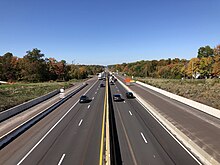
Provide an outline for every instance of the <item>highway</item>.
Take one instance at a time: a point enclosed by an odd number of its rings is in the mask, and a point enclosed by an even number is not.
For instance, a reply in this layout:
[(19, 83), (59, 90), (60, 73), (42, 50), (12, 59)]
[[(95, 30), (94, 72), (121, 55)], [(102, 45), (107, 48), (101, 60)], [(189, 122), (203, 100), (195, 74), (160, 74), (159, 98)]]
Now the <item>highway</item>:
[[(105, 88), (99, 88), (100, 81), (94, 79), (88, 83), (89, 85), (66, 102), (43, 119), (21, 135), (5, 147), (0, 152), (0, 164), (62, 164), (98, 164), (100, 160), (101, 131), (103, 116), (104, 102)], [(80, 95), (85, 94), (93, 100), (88, 103), (80, 103), (78, 102)]]
[[(214, 117), (202, 112), (183, 103), (176, 101), (154, 91), (140, 85), (134, 83), (130, 86), (130, 89), (137, 93), (142, 98), (158, 112), (177, 128), (182, 132), (212, 157), (220, 163), (220, 145), (219, 141), (220, 133), (220, 120)], [(123, 83), (125, 79), (121, 76), (117, 76)], [(172, 149), (171, 153), (175, 153), (176, 151)], [(166, 146), (166, 141), (161, 145)]]
[[(105, 80), (99, 80), (95, 77), (87, 81), (88, 85), (81, 90), (61, 105), (16, 138), (0, 150), (0, 164), (8, 165), (15, 164), (23, 165), (36, 164), (88, 164), (97, 165), (103, 162), (102, 153), (101, 154), (103, 129), (105, 98), (106, 87), (100, 87), (100, 83), (105, 83)], [(127, 165), (140, 165), (144, 164), (159, 165), (167, 165), (177, 164), (183, 165), (188, 164), (192, 165), (201, 164), (198, 159), (187, 150), (181, 146), (179, 142), (170, 135), (150, 114), (146, 108), (142, 106), (136, 98), (127, 99), (125, 95), (126, 90), (117, 80), (114, 85), (110, 85), (110, 97), (114, 94), (122, 94), (124, 101), (120, 102), (112, 102), (112, 110), (114, 113), (115, 122), (120, 154), (121, 163)], [(173, 100), (137, 84), (134, 84), (129, 87), (151, 105), (162, 115), (174, 125), (199, 145), (217, 160), (219, 159), (219, 150), (220, 148), (218, 140), (220, 136), (220, 121), (206, 114), (200, 112), (182, 103)], [(87, 103), (79, 103), (79, 97), (85, 93), (92, 100)], [(7, 130), (17, 126), (16, 121), (15, 124), (11, 124), (2, 134)], [(0, 127), (5, 123), (9, 122), (10, 118), (2, 123), (0, 123)], [(124, 81), (122, 77), (116, 76), (119, 80)], [(22, 119), (22, 114), (18, 114), (19, 120)], [(52, 104), (55, 102), (49, 100), (47, 104)], [(46, 108), (45, 107), (38, 105), (42, 108)], [(31, 111), (35, 111), (33, 107)]]
[(131, 99), (127, 99), (125, 95), (126, 90), (116, 81), (115, 85), (111, 85), (111, 94), (121, 94), (125, 100), (122, 102), (113, 102), (113, 106), (116, 119), (116, 123), (122, 159), (122, 163), (127, 165), (152, 164), (158, 165), (169, 164), (198, 164), (172, 137), (165, 131), (163, 129), (147, 112), (144, 107), (140, 105), (138, 101), (135, 98)]

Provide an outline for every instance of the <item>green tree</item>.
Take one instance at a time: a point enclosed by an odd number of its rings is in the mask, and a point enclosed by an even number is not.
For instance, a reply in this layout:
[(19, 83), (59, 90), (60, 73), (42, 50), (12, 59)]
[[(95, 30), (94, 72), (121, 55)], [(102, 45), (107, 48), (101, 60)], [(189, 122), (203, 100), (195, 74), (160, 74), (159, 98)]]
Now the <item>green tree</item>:
[(27, 51), (26, 53), (27, 53), (23, 58), (22, 62), (21, 60), (22, 74), (22, 79), (28, 81), (35, 82), (39, 82), (48, 80), (48, 68), (45, 59), (43, 58), (44, 56), (45, 55), (41, 53), (41, 51), (36, 48), (31, 51)]
[(200, 58), (213, 56), (214, 51), (213, 50), (210, 46), (204, 46), (206, 47), (201, 47), (198, 49), (198, 53), (197, 58)]

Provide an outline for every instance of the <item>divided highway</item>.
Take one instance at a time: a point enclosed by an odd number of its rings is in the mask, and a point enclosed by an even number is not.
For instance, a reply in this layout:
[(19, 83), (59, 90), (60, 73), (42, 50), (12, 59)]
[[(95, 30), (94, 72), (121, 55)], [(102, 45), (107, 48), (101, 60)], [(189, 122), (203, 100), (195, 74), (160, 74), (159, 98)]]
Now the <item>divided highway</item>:
[[(92, 165), (103, 164), (104, 160), (103, 153), (105, 149), (102, 143), (102, 135), (106, 133), (103, 132), (104, 112), (106, 92), (106, 87), (100, 87), (101, 83), (106, 84), (105, 80), (97, 80), (97, 78), (93, 78), (87, 81), (88, 85), (81, 90), (26, 131), (21, 134), (11, 142), (0, 150), (0, 164), (10, 165), (13, 164), (23, 165), (38, 164), (56, 164), (60, 165), (71, 164), (85, 164)], [(117, 80), (114, 85), (109, 86), (109, 98), (114, 94), (122, 94), (124, 101), (120, 102), (111, 102), (109, 112), (114, 114), (114, 118), (118, 143), (118, 150), (121, 162), (119, 164), (132, 165), (140, 165), (144, 164), (159, 165), (168, 165), (177, 164), (183, 165), (188, 164), (192, 165), (201, 164), (195, 157), (181, 146), (179, 142), (174, 139), (149, 113), (139, 102), (136, 98), (127, 99), (125, 95), (126, 91), (124, 88)], [(172, 123), (179, 128), (190, 137), (194, 135), (191, 140), (200, 139), (198, 143), (212, 149), (210, 153), (216, 153), (215, 158), (218, 158), (219, 149), (209, 144), (215, 144), (219, 147), (218, 137), (220, 137), (219, 131), (220, 123), (218, 119), (214, 119), (207, 115), (196, 111), (191, 111), (190, 107), (178, 102), (172, 100), (139, 85), (134, 85), (129, 87), (140, 95), (144, 99), (152, 105)], [(79, 103), (80, 96), (85, 94), (92, 100), (87, 103)], [(205, 132), (200, 129), (206, 128)], [(123, 81), (122, 77), (117, 78)], [(208, 138), (205, 133), (209, 134)], [(204, 140), (205, 137), (207, 141)]]

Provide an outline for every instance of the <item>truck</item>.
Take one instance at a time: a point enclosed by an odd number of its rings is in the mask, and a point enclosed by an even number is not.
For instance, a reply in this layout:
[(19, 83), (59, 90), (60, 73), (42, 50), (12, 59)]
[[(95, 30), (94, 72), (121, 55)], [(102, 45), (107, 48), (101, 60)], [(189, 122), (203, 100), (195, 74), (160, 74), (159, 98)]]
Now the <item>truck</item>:
[(102, 72), (98, 74), (98, 79), (101, 80), (105, 77), (104, 74), (104, 72)]

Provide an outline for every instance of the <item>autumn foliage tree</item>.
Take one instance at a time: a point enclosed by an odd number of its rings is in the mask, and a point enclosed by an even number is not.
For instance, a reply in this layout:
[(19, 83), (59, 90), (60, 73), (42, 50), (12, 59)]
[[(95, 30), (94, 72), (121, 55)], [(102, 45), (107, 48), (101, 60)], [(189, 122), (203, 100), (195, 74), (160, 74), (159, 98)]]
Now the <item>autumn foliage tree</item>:
[(9, 81), (19, 81), (36, 82), (40, 82), (52, 80), (61, 80), (63, 81), (71, 79), (82, 79), (86, 78), (90, 73), (90, 75), (98, 73), (103, 71), (103, 66), (95, 65), (73, 65), (67, 64), (65, 60), (58, 61), (54, 58), (45, 58), (43, 52), (42, 54), (40, 49), (35, 48), (26, 52), (26, 55), (22, 58), (18, 58), (11, 53), (7, 53), (2, 56), (0, 56), (0, 80)]
[(165, 59), (148, 61), (144, 61), (144, 60), (132, 63), (125, 63), (121, 64), (111, 65), (109, 67), (112, 71), (116, 71), (123, 72), (129, 75), (142, 77), (165, 78), (170, 78), (179, 79), (184, 77), (187, 78), (206, 78), (219, 77), (220, 75), (220, 45), (218, 45), (213, 49), (209, 46), (201, 47), (198, 49), (198, 53), (197, 58), (193, 58), (189, 60), (176, 58), (174, 59)]

